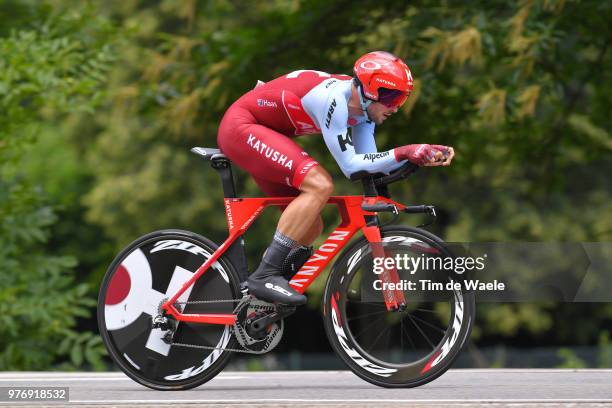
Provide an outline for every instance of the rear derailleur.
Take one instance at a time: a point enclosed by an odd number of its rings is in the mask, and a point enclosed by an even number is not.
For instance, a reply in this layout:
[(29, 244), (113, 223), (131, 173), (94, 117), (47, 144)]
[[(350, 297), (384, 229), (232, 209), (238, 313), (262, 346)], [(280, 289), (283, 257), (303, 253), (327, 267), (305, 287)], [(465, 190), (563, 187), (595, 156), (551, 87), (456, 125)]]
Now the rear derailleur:
[(158, 309), (158, 314), (152, 318), (152, 329), (159, 329), (165, 332), (161, 339), (164, 343), (168, 344), (172, 344), (174, 335), (177, 327), (177, 321), (171, 316), (167, 315), (166, 310), (162, 306), (167, 300), (166, 298), (160, 302)]

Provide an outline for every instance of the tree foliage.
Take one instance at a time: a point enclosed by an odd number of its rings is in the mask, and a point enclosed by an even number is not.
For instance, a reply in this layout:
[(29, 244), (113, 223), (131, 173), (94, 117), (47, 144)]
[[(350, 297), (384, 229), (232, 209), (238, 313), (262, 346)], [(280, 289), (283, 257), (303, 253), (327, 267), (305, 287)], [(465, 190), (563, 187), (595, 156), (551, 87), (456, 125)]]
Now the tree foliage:
[[(102, 32), (106, 31), (104, 20), (97, 20), (89, 14), (53, 15), (40, 10), (39, 19), (35, 27), (17, 27), (0, 39), (0, 173), (0, 370), (22, 369), (33, 370), (46, 368), (60, 359), (62, 354), (73, 353), (72, 362), (79, 367), (84, 360), (77, 358), (79, 350), (84, 350), (88, 362), (101, 367), (100, 357), (103, 352), (99, 341), (90, 332), (76, 334), (76, 318), (89, 318), (91, 307), (95, 304), (89, 293), (88, 285), (75, 283), (73, 268), (78, 260), (74, 257), (49, 253), (45, 246), (49, 239), (50, 227), (57, 222), (57, 217), (43, 187), (23, 172), (22, 163), (36, 142), (40, 128), (45, 122), (70, 112), (91, 112), (101, 100), (106, 70), (111, 59), (110, 50), (100, 39)], [(89, 342), (85, 348), (80, 343), (86, 338)], [(98, 32), (92, 33), (93, 26)]]
[[(415, 90), (402, 110), (376, 131), (379, 150), (409, 143), (425, 142), (452, 145), (458, 153), (451, 168), (424, 169), (406, 183), (392, 186), (392, 193), (400, 202), (436, 204), (441, 213), (433, 231), (450, 241), (609, 241), (612, 236), (610, 96), (612, 92), (610, 47), (612, 6), (610, 2), (567, 0), (480, 1), (465, 3), (447, 1), (301, 0), (243, 2), (230, 0), (141, 2), (136, 0), (109, 1), (87, 25), (79, 18), (23, 30), (25, 24), (81, 4), (59, 0), (51, 8), (32, 8), (28, 2), (12, 2), (14, 32), (2, 25), (0, 151), (2, 166), (1, 207), (23, 215), (20, 226), (33, 226), (30, 241), (20, 241), (4, 259), (24, 261), (26, 254), (41, 252), (46, 259), (54, 259), (43, 251), (49, 230), (92, 268), (89, 279), (96, 283), (109, 260), (108, 245), (115, 251), (141, 234), (160, 228), (181, 227), (220, 239), (227, 235), (218, 176), (188, 150), (193, 146), (215, 146), (217, 126), (229, 105), (255, 84), (300, 68), (350, 74), (353, 62), (360, 54), (381, 48), (402, 56), (415, 74)], [(576, 305), (481, 305), (474, 338), (491, 342), (510, 339), (525, 345), (532, 341), (566, 344), (594, 344), (602, 327), (612, 320), (611, 304)], [(360, 187), (344, 179), (319, 136), (297, 139), (334, 176), (337, 194), (356, 194)], [(108, 52), (101, 15), (115, 22), (124, 38), (107, 76)], [(53, 159), (58, 170), (52, 179), (36, 164), (47, 146), (55, 149), (67, 147)], [(271, 237), (278, 213), (269, 213), (256, 223), (252, 236)], [(246, 174), (238, 171), (238, 189), (242, 196), (261, 194)], [(246, 238), (252, 268), (268, 241)], [(70, 207), (61, 223), (56, 223), (42, 190), (49, 192), (49, 201)], [(34, 125), (41, 125), (50, 136), (36, 146)], [(328, 232), (337, 222), (337, 215), (326, 209), (324, 216)], [(13, 280), (19, 264), (2, 263)], [(63, 258), (57, 273), (69, 276), (68, 260)], [(103, 100), (108, 102), (93, 116), (87, 113)], [(90, 339), (71, 337), (86, 349)], [(18, 237), (3, 233), (1, 239), (11, 242)], [(20, 172), (20, 159), (31, 173)], [(46, 182), (42, 185), (34, 180), (33, 173)], [(406, 218), (405, 222), (414, 225), (420, 221)], [(73, 202), (63, 196), (68, 189)]]
[[(611, 66), (609, 19), (612, 7), (608, 2), (527, 0), (515, 3), (497, 1), (472, 4), (424, 1), (407, 3), (386, 1), (330, 2), (312, 0), (291, 2), (256, 2), (248, 9), (233, 1), (164, 3), (152, 8), (129, 2), (115, 13), (135, 34), (124, 54), (126, 64), (117, 69), (113, 107), (100, 121), (101, 127), (91, 159), (98, 169), (96, 187), (87, 195), (88, 219), (99, 224), (121, 244), (155, 227), (182, 226), (209, 234), (225, 235), (217, 176), (188, 154), (190, 145), (215, 146), (217, 126), (227, 106), (260, 79), (264, 81), (293, 70), (309, 68), (349, 74), (356, 56), (375, 49), (390, 50), (406, 59), (416, 79), (415, 91), (401, 113), (377, 130), (379, 150), (414, 141), (454, 145), (458, 154), (451, 168), (425, 170), (406, 185), (394, 187), (396, 196), (441, 207), (441, 222), (435, 227), (447, 240), (472, 241), (606, 241), (612, 236), (612, 203), (610, 199), (611, 147), (609, 112), (611, 82), (605, 68)], [(543, 305), (510, 305), (501, 307), (481, 306), (482, 335), (529, 333), (542, 335), (556, 330), (553, 318), (556, 308)], [(355, 193), (359, 187), (343, 180), (320, 138), (298, 139), (335, 176), (338, 193)], [(610, 316), (609, 306), (588, 308), (595, 322)], [(241, 173), (242, 194), (259, 194), (256, 186)], [(257, 236), (271, 236), (273, 218), (260, 225)], [(260, 240), (250, 243), (251, 251), (258, 255), (267, 242)], [(325, 214), (330, 229), (336, 221), (333, 214)]]

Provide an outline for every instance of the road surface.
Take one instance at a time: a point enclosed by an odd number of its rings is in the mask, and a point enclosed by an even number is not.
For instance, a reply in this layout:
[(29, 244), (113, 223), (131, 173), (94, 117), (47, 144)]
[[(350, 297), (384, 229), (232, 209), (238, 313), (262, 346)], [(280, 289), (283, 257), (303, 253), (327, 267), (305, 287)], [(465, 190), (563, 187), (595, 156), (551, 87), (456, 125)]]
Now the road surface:
[[(329, 407), (398, 407), (485, 406), (490, 407), (507, 406), (518, 407), (547, 406), (612, 407), (612, 370), (585, 370), (490, 369), (484, 370), (457, 369), (450, 370), (438, 379), (420, 388), (408, 389), (385, 389), (374, 386), (346, 371), (224, 372), (208, 383), (192, 390), (168, 392), (155, 391), (139, 385), (121, 373), (26, 373), (8, 372), (0, 373), (0, 387), (69, 387), (70, 403), (59, 403), (54, 406), (137, 407), (170, 406), (175, 407), (267, 406), (284, 407), (322, 406)], [(34, 402), (22, 403), (0, 402), (0, 406), (51, 406), (51, 403)]]

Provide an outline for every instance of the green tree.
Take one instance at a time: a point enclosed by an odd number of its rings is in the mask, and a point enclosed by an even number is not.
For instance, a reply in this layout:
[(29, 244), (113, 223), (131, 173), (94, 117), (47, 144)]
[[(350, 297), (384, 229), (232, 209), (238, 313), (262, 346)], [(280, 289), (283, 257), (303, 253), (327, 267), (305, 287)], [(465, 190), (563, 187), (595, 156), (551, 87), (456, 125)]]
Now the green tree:
[[(102, 341), (90, 332), (78, 333), (75, 328), (77, 318), (90, 316), (89, 308), (96, 303), (88, 294), (88, 285), (75, 283), (73, 268), (77, 263), (74, 257), (50, 253), (44, 246), (49, 239), (50, 227), (58, 220), (43, 187), (23, 171), (22, 164), (36, 143), (40, 128), (70, 112), (91, 112), (103, 99), (103, 84), (112, 53), (106, 41), (111, 32), (106, 20), (96, 17), (91, 10), (74, 9), (69, 13), (59, 9), (53, 11), (43, 4), (28, 7), (15, 2), (16, 9), (36, 18), (23, 25), (16, 18), (12, 29), (0, 39), (0, 170), (0, 370), (35, 370), (48, 368), (66, 359), (68, 353), (73, 366), (79, 366), (85, 361), (101, 369)], [(2, 19), (4, 29), (12, 22)]]
[[(612, 63), (610, 54), (612, 5), (608, 2), (529, 0), (511, 3), (500, 1), (463, 3), (444, 1), (326, 1), (320, 0), (252, 2), (246, 8), (242, 2), (211, 0), (146, 4), (135, 1), (110, 2), (107, 11), (130, 35), (112, 72), (108, 90), (114, 100), (109, 108), (72, 126), (73, 144), (83, 152), (83, 165), (92, 176), (91, 189), (86, 195), (87, 223), (99, 226), (117, 250), (140, 234), (159, 228), (182, 227), (221, 239), (226, 235), (217, 175), (187, 150), (194, 145), (215, 146), (217, 125), (228, 106), (259, 79), (266, 80), (296, 69), (314, 68), (328, 72), (351, 73), (352, 63), (363, 52), (379, 49), (392, 51), (406, 59), (416, 79), (415, 91), (401, 112), (376, 131), (379, 150), (406, 143), (427, 142), (453, 145), (458, 153), (451, 168), (422, 170), (405, 184), (391, 187), (398, 200), (436, 204), (441, 212), (433, 231), (452, 241), (607, 241), (612, 237), (610, 134), (609, 108), (612, 83), (607, 72)], [(611, 304), (583, 305), (481, 305), (476, 337), (515, 339), (520, 336), (542, 342), (553, 340), (565, 344), (595, 344), (600, 327), (612, 316)], [(335, 177), (338, 194), (354, 194), (360, 187), (342, 178), (319, 137), (297, 139)], [(275, 213), (255, 225), (257, 237), (272, 236)], [(238, 171), (240, 194), (260, 194), (253, 182)], [(248, 241), (253, 263), (268, 242), (259, 239)], [(337, 221), (331, 211), (323, 215), (329, 229)]]

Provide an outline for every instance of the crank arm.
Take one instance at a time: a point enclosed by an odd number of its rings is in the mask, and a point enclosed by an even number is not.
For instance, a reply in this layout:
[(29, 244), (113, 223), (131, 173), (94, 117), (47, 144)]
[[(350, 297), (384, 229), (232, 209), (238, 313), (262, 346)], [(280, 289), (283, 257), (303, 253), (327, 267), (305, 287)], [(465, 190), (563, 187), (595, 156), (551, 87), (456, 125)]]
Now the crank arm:
[(263, 330), (268, 326), (294, 313), (296, 309), (296, 306), (283, 307), (279, 306), (277, 310), (270, 314), (257, 319), (253, 321), (249, 326), (256, 332)]

